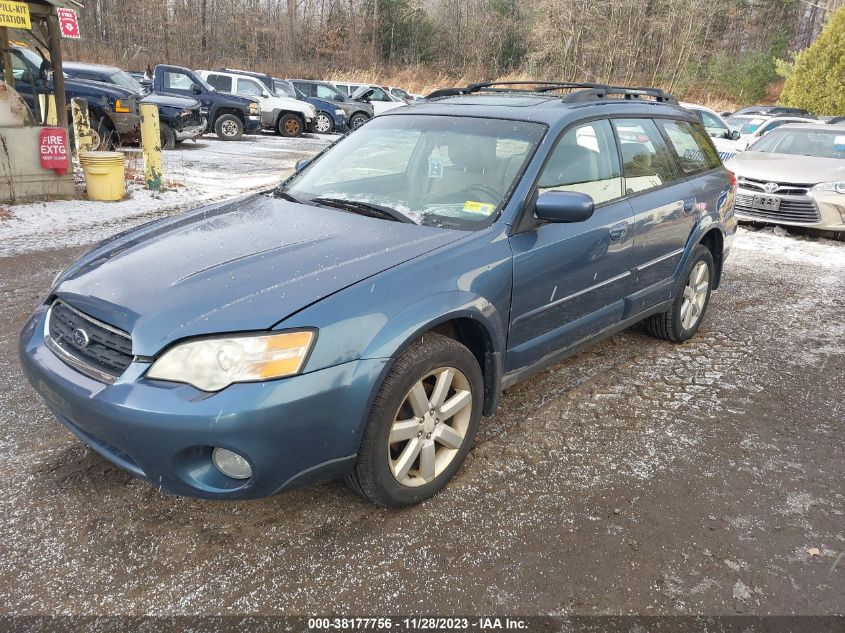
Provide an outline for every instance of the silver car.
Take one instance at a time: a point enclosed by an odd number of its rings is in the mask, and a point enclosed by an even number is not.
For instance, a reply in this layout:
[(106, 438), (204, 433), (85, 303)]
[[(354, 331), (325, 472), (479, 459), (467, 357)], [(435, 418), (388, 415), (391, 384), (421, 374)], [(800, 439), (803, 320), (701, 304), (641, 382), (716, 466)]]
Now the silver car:
[(726, 162), (725, 166), (737, 176), (738, 185), (735, 206), (737, 219), (813, 228), (832, 231), (845, 231), (845, 126), (815, 123), (785, 125), (773, 130), (758, 140), (748, 149)]

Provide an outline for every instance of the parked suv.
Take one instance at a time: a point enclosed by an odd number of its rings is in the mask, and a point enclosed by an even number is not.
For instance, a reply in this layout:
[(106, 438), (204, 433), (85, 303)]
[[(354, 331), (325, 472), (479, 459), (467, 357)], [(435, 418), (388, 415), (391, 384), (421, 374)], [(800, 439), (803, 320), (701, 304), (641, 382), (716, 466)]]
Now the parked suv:
[(217, 71), (197, 70), (197, 74), (220, 92), (231, 93), (259, 100), (261, 107), (261, 117), (263, 127), (277, 131), (283, 137), (297, 137), (308, 131), (312, 131), (317, 115), (316, 109), (311, 105), (302, 101), (277, 94), (272, 87), (264, 84), (254, 75), (236, 71)]
[(350, 129), (355, 129), (374, 116), (374, 109), (372, 105), (365, 101), (353, 99), (345, 95), (333, 85), (327, 82), (296, 79), (288, 79), (299, 91), (307, 96), (327, 100), (335, 104), (344, 111)]
[(273, 77), (272, 81), (274, 90), (277, 94), (299, 99), (313, 105), (317, 111), (314, 128), (315, 132), (326, 134), (335, 132), (340, 133), (347, 131), (349, 127), (346, 111), (339, 107), (339, 103), (306, 95), (300, 91), (289, 81)]
[(169, 65), (157, 65), (154, 71), (153, 90), (157, 94), (182, 96), (196, 98), (202, 105), (202, 113), (208, 121), (208, 131), (214, 131), (219, 139), (227, 141), (240, 140), (244, 133), (256, 133), (262, 128), (260, 106), (257, 100), (217, 91), (197, 74), (187, 68)]
[[(127, 88), (95, 81), (71, 78), (65, 78), (65, 93), (70, 121), (70, 102), (72, 98), (85, 98), (88, 104), (93, 147), (101, 150), (110, 149), (122, 141), (131, 142), (137, 139), (140, 127), (140, 118), (137, 107), (137, 95)], [(9, 49), (16, 89), (34, 114), (39, 111), (40, 105), (38, 95), (54, 93), (51, 65), (35, 51), (23, 46), (11, 45)], [(3, 59), (0, 55), (0, 71), (3, 67)]]
[(185, 140), (194, 139), (202, 135), (207, 127), (207, 122), (201, 112), (201, 104), (195, 99), (165, 95), (148, 94), (148, 89), (126, 72), (113, 66), (75, 62), (65, 62), (62, 67), (66, 75), (78, 79), (86, 79), (116, 85), (131, 91), (137, 96), (139, 104), (149, 103), (157, 106), (159, 116), (161, 136), (161, 148), (167, 150), (174, 149), (176, 144)]
[(521, 91), (506, 83), (440, 90), (425, 102), (381, 115), (298, 168), (273, 194), (259, 194), (150, 223), (99, 245), (60, 274), (21, 332), (19, 352), (28, 378), (64, 426), (112, 462), (172, 493), (216, 499), (257, 498), (329, 478), (345, 477), (353, 489), (376, 503), (391, 507), (413, 504), (436, 494), (455, 474), (471, 448), (482, 415), (493, 415), (502, 390), (612, 334), (640, 322), (653, 335), (679, 344), (694, 335), (704, 319), (712, 291), (718, 287), (736, 227), (733, 211), (735, 185), (698, 118), (660, 90), (546, 83)]

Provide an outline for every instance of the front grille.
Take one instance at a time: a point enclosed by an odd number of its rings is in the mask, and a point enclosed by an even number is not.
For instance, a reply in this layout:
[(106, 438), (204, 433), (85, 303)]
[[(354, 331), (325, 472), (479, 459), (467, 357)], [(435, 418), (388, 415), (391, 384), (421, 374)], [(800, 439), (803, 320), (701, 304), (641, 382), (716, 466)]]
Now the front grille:
[(807, 195), (813, 184), (773, 182), (778, 186), (776, 190), (770, 192), (765, 189), (765, 185), (774, 181), (745, 178), (740, 178), (738, 182), (739, 186), (745, 189), (770, 195), (774, 193), (781, 195), (802, 196)]
[(55, 300), (50, 309), (47, 324), (48, 342), (59, 357), (75, 368), (95, 378), (111, 382), (122, 374), (132, 361), (132, 348), (130, 335), (82, 313), (60, 300)]
[(773, 222), (782, 221), (810, 224), (820, 222), (820, 214), (813, 200), (807, 197), (797, 197), (789, 198), (777, 196), (780, 200), (780, 207), (778, 211), (761, 210), (752, 207), (754, 194), (739, 192), (736, 197), (735, 206), (735, 213), (745, 216)]

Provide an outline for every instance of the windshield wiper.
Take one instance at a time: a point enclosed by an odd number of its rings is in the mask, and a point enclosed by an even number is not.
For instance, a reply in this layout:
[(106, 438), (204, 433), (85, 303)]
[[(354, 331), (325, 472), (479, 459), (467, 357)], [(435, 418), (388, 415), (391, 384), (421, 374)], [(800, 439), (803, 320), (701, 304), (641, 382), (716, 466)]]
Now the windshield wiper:
[(279, 188), (274, 191), (274, 197), (281, 198), (296, 203), (303, 204), (304, 202), (286, 191)]
[(326, 197), (315, 197), (310, 200), (311, 203), (337, 208), (359, 214), (364, 216), (415, 224), (414, 220), (398, 211), (390, 207), (361, 201), (338, 198)]

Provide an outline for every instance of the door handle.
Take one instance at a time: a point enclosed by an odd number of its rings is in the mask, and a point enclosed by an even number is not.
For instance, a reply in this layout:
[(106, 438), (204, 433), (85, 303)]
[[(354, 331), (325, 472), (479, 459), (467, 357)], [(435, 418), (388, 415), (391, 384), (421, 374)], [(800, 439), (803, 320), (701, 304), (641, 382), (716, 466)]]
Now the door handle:
[(616, 241), (623, 239), (627, 233), (628, 224), (626, 222), (622, 222), (614, 225), (610, 228), (610, 236), (611, 240)]
[(683, 212), (686, 216), (692, 213), (695, 207), (695, 202), (696, 202), (695, 198), (691, 198), (683, 201)]

